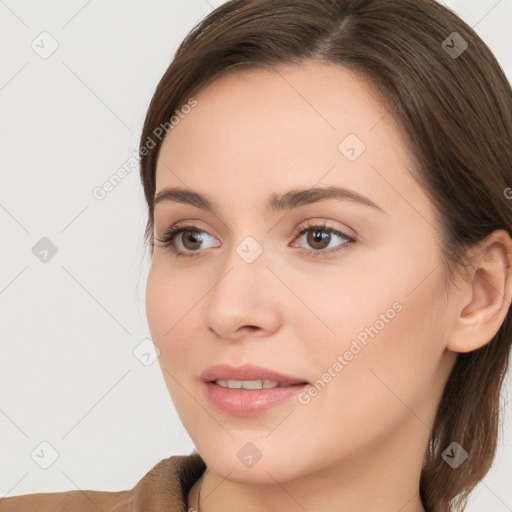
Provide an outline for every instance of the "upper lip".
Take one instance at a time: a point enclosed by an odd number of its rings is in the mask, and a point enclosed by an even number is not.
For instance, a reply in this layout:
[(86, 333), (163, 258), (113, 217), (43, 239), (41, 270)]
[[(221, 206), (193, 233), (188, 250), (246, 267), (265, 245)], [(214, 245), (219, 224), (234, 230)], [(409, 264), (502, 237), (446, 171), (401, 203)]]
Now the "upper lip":
[(226, 364), (217, 364), (206, 369), (201, 375), (201, 379), (206, 382), (212, 382), (218, 379), (247, 381), (252, 380), (271, 380), (279, 382), (292, 383), (308, 383), (305, 379), (284, 374), (275, 370), (251, 364), (246, 364), (238, 367), (234, 367)]

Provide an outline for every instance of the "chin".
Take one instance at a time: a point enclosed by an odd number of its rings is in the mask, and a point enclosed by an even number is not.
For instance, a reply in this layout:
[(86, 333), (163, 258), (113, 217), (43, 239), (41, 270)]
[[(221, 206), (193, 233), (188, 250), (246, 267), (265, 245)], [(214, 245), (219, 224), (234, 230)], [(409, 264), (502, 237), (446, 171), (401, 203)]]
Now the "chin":
[(210, 470), (216, 474), (233, 482), (259, 484), (276, 484), (276, 480), (280, 482), (289, 481), (301, 476), (300, 467), (297, 463), (297, 453), (286, 453), (275, 446), (267, 445), (263, 447), (264, 441), (256, 441), (253, 446), (246, 438), (240, 440), (235, 437), (224, 443), (200, 443), (194, 441), (198, 451)]

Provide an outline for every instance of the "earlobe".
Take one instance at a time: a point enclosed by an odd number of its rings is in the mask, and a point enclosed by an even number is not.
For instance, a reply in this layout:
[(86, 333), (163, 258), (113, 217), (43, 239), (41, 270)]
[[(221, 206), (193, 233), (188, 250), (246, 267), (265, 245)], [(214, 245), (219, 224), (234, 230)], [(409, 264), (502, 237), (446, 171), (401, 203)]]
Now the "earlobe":
[(480, 348), (491, 341), (503, 323), (510, 308), (512, 293), (512, 240), (506, 230), (497, 230), (480, 245), (475, 250), (472, 258), (470, 279), (464, 284), (466, 286), (458, 316), (455, 320), (452, 331), (447, 342), (447, 349), (461, 353), (470, 352)]

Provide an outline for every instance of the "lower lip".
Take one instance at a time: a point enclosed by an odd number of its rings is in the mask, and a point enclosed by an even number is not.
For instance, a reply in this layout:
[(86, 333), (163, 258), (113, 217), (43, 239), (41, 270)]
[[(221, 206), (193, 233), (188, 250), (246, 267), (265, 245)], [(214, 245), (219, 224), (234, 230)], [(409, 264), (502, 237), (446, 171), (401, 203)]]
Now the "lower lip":
[(227, 414), (240, 417), (255, 415), (263, 412), (295, 397), (302, 391), (307, 388), (308, 384), (293, 385), (289, 386), (254, 390), (238, 389), (231, 389), (223, 387), (212, 382), (204, 383), (206, 390), (206, 394), (210, 400), (218, 409)]

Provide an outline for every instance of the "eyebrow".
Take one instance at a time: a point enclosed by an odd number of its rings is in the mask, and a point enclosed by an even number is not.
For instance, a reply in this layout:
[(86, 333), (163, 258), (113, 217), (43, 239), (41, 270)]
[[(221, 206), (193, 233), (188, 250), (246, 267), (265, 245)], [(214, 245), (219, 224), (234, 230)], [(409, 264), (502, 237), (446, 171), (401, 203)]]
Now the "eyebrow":
[[(383, 209), (370, 199), (354, 191), (344, 188), (330, 186), (318, 188), (292, 190), (283, 194), (271, 194), (265, 204), (266, 209), (270, 212), (277, 212), (287, 210), (291, 210), (305, 205), (309, 205), (323, 200), (332, 199), (351, 201), (371, 207), (385, 213)], [(189, 204), (196, 207), (210, 212), (214, 214), (218, 213), (218, 209), (214, 202), (202, 194), (191, 190), (175, 187), (166, 187), (159, 191), (154, 198), (154, 206), (163, 202), (173, 202)]]

